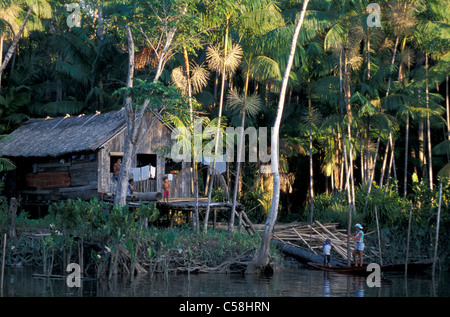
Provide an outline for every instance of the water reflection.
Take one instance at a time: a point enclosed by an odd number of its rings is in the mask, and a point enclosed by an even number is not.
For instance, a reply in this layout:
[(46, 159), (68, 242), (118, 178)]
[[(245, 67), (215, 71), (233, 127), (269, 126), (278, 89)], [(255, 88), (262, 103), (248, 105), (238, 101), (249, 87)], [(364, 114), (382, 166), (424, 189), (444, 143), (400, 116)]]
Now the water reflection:
[(332, 272), (323, 272), (299, 267), (276, 273), (270, 277), (261, 277), (257, 276), (204, 274), (196, 275), (157, 275), (143, 274), (137, 275), (132, 281), (128, 275), (119, 275), (110, 280), (105, 279), (97, 280), (83, 281), (80, 288), (71, 288), (67, 286), (65, 279), (42, 279), (31, 277), (37, 271), (30, 268), (6, 268), (3, 293), (4, 297), (16, 296), (39, 297), (160, 297), (283, 297), (291, 296), (298, 297), (403, 297), (429, 297), (433, 296), (446, 297), (450, 295), (450, 276), (447, 272), (439, 274), (433, 281), (431, 274), (425, 273), (410, 276), (406, 281), (403, 274), (394, 274), (384, 275), (380, 287), (368, 287), (365, 277), (339, 274)]

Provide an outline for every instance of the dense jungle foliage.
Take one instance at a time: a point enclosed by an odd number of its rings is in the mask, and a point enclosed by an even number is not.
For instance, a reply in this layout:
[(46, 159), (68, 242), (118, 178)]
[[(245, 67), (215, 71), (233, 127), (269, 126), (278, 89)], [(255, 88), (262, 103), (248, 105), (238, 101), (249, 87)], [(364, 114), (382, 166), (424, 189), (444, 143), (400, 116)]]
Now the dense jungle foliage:
[[(439, 205), (441, 214), (440, 254), (448, 258), (450, 150), (449, 80), (450, 68), (450, 0), (378, 0), (381, 26), (372, 26), (374, 11), (368, 9), (369, 0), (311, 0), (299, 38), (293, 67), (291, 71), (280, 133), (281, 199), (279, 221), (334, 221), (346, 227), (348, 209), (353, 208), (353, 219), (371, 230), (376, 228), (374, 213), (376, 207), (386, 247), (401, 254), (411, 210), (411, 241), (419, 253), (428, 255), (433, 249)], [(192, 97), (195, 116), (212, 120), (220, 116), (226, 126), (272, 127), (276, 114), (280, 88), (296, 18), (300, 11), (303, 0), (145, 0), (98, 0), (72, 1), (73, 6), (62, 0), (0, 0), (0, 134), (5, 136), (28, 118), (86, 114), (120, 109), (124, 103), (124, 96), (118, 92), (126, 86), (128, 59), (126, 26), (133, 33), (135, 44), (135, 82), (145, 83), (157, 78), (161, 86)], [(69, 202), (65, 205), (52, 206), (49, 211), (50, 223), (58, 225), (57, 230), (75, 230), (70, 242), (62, 243), (63, 236), (53, 235), (45, 241), (42, 251), (51, 254), (64, 245), (65, 252), (75, 252), (78, 239), (85, 239), (87, 231), (98, 241), (109, 239), (110, 257), (124, 233), (130, 259), (135, 259), (142, 233), (132, 214), (114, 208), (106, 218), (100, 206), (91, 214), (94, 202)], [(229, 194), (239, 182), (238, 201), (244, 205), (253, 222), (264, 222), (270, 209), (273, 181), (260, 163), (243, 162), (238, 183), (234, 179), (235, 164), (231, 163), (226, 177)], [(151, 239), (156, 247), (168, 239), (156, 231)], [(150, 207), (142, 207), (137, 219), (154, 216)], [(0, 158), (1, 172), (15, 168), (6, 158)], [(2, 220), (6, 219), (7, 201), (3, 199)], [(150, 258), (156, 249), (138, 251)], [(75, 214), (77, 218), (65, 218), (66, 208)], [(23, 210), (21, 219), (28, 223), (33, 223)], [(200, 180), (200, 194), (205, 194), (205, 183)], [(180, 109), (189, 109), (188, 104), (179, 104)], [(101, 256), (95, 265), (102, 266)]]

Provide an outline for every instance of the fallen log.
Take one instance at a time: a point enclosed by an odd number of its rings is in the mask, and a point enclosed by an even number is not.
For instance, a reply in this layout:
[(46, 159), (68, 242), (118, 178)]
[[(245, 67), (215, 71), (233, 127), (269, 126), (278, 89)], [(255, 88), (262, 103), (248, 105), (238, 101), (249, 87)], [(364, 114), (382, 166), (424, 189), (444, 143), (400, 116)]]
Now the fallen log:
[[(314, 254), (302, 249), (282, 242), (278, 240), (272, 240), (271, 243), (280, 249), (283, 253), (296, 259), (300, 262), (307, 264), (308, 262), (323, 263), (323, 256)], [(330, 264), (332, 265), (345, 267), (347, 265), (331, 259)]]

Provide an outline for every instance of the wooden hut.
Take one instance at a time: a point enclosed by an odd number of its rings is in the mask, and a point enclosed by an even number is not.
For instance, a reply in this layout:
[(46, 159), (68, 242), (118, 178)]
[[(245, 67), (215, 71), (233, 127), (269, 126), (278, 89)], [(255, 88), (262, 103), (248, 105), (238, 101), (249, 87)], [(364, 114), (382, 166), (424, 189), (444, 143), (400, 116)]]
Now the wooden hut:
[[(22, 203), (29, 204), (46, 204), (50, 202), (76, 198), (89, 199), (105, 193), (111, 192), (113, 165), (117, 159), (123, 156), (124, 141), (126, 134), (126, 122), (125, 109), (117, 111), (87, 115), (28, 120), (6, 138), (0, 145), (0, 153), (14, 162), (17, 168), (13, 171), (8, 173), (5, 182), (5, 193), (9, 196), (22, 197)], [(171, 146), (175, 141), (171, 139), (171, 128), (158, 118), (145, 136), (133, 160), (132, 167), (136, 169), (149, 166), (153, 172), (148, 177), (136, 182), (137, 189), (144, 192), (161, 191), (162, 178), (175, 169), (179, 170), (184, 167), (184, 163), (176, 164), (169, 159), (157, 153), (156, 149), (166, 146)], [(190, 192), (190, 181), (178, 182), (180, 188), (173, 188), (172, 197), (179, 197), (188, 196)], [(148, 112), (148, 122), (156, 115)], [(182, 173), (185, 177), (189, 177), (188, 173)]]

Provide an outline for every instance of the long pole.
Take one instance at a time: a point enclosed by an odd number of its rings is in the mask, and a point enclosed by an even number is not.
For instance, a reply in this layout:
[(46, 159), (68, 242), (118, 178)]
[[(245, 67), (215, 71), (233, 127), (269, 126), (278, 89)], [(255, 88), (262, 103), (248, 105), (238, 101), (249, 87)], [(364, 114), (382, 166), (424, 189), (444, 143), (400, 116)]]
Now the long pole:
[(5, 263), (6, 247), (7, 235), (5, 232), (4, 237), (3, 255), (2, 258), (2, 266), (1, 277), (0, 286), (1, 294), (3, 297), (3, 290), (4, 272)]
[(435, 250), (434, 255), (434, 259), (432, 271), (432, 277), (434, 277), (435, 273), (435, 269), (437, 257), (438, 242), (439, 234), (440, 219), (441, 207), (442, 189), (442, 182), (440, 182), (439, 194), (438, 213), (437, 217), (436, 234)]
[(374, 208), (376, 221), (377, 229), (378, 243), (379, 249), (380, 259), (380, 263), (381, 267), (383, 265), (382, 254), (381, 245), (381, 241), (379, 225), (378, 217), (377, 212), (377, 206), (375, 206), (375, 210)]
[(412, 210), (413, 206), (411, 201), (410, 209), (408, 226), (407, 239), (406, 255), (405, 262), (405, 279), (407, 275), (408, 262), (409, 254), (410, 232), (411, 228), (411, 226)]

